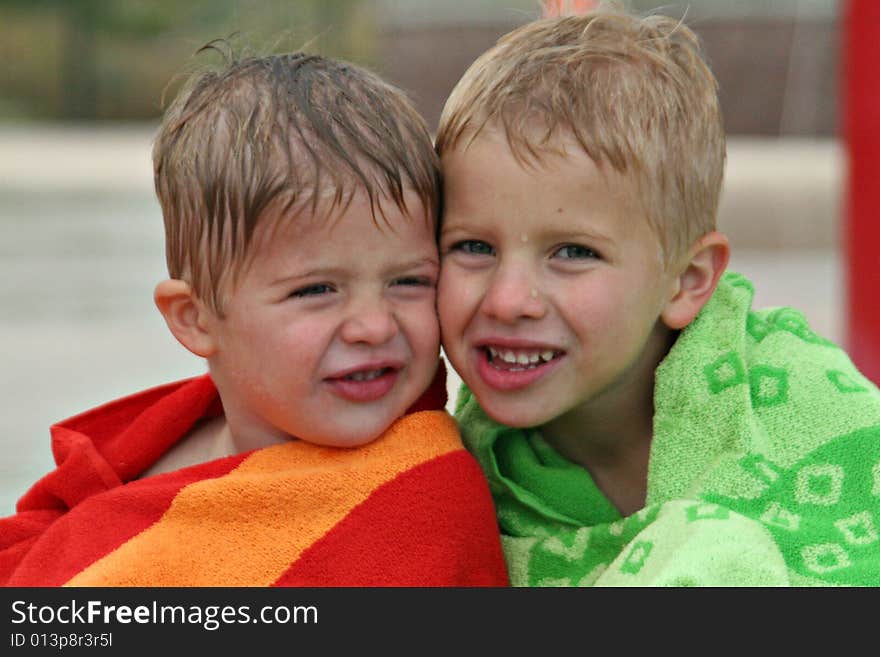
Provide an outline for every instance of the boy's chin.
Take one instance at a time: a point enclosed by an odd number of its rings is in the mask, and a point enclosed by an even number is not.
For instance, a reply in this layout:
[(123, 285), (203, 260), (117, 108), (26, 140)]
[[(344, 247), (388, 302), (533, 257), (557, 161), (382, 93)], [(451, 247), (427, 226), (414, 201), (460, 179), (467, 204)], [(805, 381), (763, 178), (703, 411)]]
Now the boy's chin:
[(521, 406), (514, 403), (506, 402), (500, 403), (490, 398), (485, 399), (485, 403), (479, 396), (475, 394), (476, 399), (484, 413), (494, 421), (501, 424), (514, 428), (529, 428), (541, 425), (547, 421), (546, 413), (524, 413)]
[(319, 446), (338, 448), (356, 448), (365, 446), (377, 440), (387, 432), (389, 428), (405, 414), (405, 409), (396, 408), (375, 409), (365, 408), (356, 413), (347, 416), (343, 413), (339, 413), (334, 417), (326, 418), (331, 421), (312, 426), (312, 432), (302, 434), (298, 439)]
[(348, 433), (341, 431), (332, 436), (316, 435), (307, 436), (299, 439), (305, 442), (323, 447), (340, 448), (358, 448), (370, 444), (380, 437), (384, 431), (354, 432)]

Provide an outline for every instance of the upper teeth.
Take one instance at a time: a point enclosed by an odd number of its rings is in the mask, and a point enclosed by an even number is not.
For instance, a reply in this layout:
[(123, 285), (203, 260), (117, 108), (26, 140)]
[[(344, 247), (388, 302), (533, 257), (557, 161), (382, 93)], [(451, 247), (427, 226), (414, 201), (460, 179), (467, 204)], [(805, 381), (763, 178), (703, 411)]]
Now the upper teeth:
[(547, 362), (553, 359), (556, 354), (554, 350), (500, 350), (490, 347), (489, 351), (492, 358), (499, 358), (507, 363), (524, 365), (535, 364), (541, 361)]
[(367, 371), (359, 371), (351, 374), (346, 377), (356, 381), (366, 381), (371, 380), (381, 375), (384, 370), (380, 369), (379, 370)]

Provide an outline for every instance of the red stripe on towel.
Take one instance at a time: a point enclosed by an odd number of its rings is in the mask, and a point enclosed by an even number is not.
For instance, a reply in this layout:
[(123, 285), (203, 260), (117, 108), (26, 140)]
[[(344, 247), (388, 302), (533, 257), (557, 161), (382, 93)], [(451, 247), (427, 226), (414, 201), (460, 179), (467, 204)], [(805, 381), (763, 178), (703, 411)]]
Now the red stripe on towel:
[(315, 543), (275, 582), (272, 586), (402, 586), (450, 586), (500, 586), (508, 581), (503, 561), (499, 557), (501, 550), (499, 534), (486, 532), (486, 526), (494, 523), (495, 514), (485, 481), (475, 460), (463, 449), (433, 459), (399, 475), (379, 488)]

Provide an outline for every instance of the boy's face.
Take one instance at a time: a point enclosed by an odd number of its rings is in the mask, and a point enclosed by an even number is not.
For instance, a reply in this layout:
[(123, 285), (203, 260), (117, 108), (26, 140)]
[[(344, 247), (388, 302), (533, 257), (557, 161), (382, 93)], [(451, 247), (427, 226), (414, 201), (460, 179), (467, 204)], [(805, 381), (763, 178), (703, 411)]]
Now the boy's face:
[(567, 155), (548, 155), (537, 165), (525, 167), (515, 159), (501, 133), (491, 130), (478, 136), (465, 151), (454, 149), (443, 156), (445, 191), (441, 244), (442, 268), (437, 296), (444, 350), (485, 411), (497, 421), (513, 426), (535, 426), (587, 417), (600, 418), (603, 411), (642, 403), (634, 394), (642, 379), (652, 376), (656, 345), (666, 341), (669, 332), (657, 319), (676, 288), (676, 280), (662, 265), (659, 243), (624, 178), (614, 173), (603, 173), (576, 144), (560, 141)]
[[(223, 402), (232, 430), (259, 437), (294, 437), (321, 445), (354, 446), (374, 440), (415, 402), (432, 381), (438, 363), (439, 331), (434, 301), (439, 262), (433, 229), (424, 218), (424, 207), (413, 193), (405, 197), (411, 216), (404, 215), (391, 200), (381, 204), (388, 224), (377, 211), (378, 228), (372, 219), (367, 194), (358, 193), (344, 210), (337, 208), (333, 214), (303, 212), (270, 235), (260, 226), (254, 237), (254, 258), (224, 305), (225, 318), (211, 320), (217, 349), (210, 359), (211, 371), (224, 393)], [(268, 216), (263, 225), (272, 225), (279, 217)]]

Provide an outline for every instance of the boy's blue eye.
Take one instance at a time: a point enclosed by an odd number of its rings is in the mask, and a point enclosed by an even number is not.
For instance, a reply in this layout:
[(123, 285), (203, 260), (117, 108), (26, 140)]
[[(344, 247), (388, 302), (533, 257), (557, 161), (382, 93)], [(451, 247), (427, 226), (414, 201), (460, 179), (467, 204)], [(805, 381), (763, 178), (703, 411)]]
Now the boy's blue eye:
[(491, 245), (483, 241), (477, 240), (463, 240), (454, 244), (451, 249), (453, 251), (461, 251), (461, 252), (473, 255), (494, 255), (494, 250)]
[(600, 257), (598, 253), (592, 249), (581, 245), (572, 244), (568, 244), (557, 249), (554, 255), (564, 259), (574, 260), (593, 259), (597, 259)]
[(299, 297), (297, 298), (318, 296), (332, 292), (333, 290), (332, 285), (322, 283), (320, 284), (315, 284), (306, 286), (291, 293), (290, 297)]

